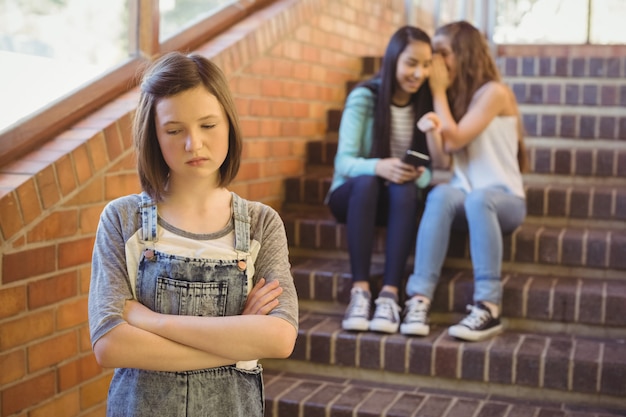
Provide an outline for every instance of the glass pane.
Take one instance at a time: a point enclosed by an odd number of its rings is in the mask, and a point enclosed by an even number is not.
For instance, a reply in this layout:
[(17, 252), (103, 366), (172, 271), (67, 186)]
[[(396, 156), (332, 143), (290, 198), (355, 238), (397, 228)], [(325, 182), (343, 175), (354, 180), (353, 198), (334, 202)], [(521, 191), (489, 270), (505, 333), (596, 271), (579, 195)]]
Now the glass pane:
[(166, 40), (184, 29), (200, 20), (218, 12), (227, 5), (238, 2), (236, 0), (159, 0), (160, 19), (159, 36), (160, 41)]
[(497, 18), (494, 30), (494, 42), (500, 44), (529, 43), (552, 44), (579, 44), (587, 42), (588, 10), (588, 0), (497, 0)]
[(0, 0), (0, 92), (0, 131), (56, 100), (111, 68), (125, 61), (129, 56), (129, 0)]
[(591, 21), (590, 42), (600, 44), (626, 44), (626, 30), (624, 30), (624, 25), (626, 21), (626, 1), (622, 0), (592, 0), (591, 7)]

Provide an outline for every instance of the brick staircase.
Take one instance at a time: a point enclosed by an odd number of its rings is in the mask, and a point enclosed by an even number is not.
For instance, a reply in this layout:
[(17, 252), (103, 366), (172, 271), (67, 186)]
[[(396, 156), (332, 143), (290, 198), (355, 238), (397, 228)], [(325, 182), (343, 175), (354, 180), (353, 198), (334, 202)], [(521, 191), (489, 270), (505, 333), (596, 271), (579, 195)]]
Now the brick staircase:
[[(322, 202), (330, 184), (341, 109), (328, 113), (328, 134), (324, 140), (309, 142), (307, 175), (287, 180), (283, 215), (289, 239), (294, 276), (301, 306), (300, 332), (295, 350), (289, 360), (263, 361), (266, 372), (267, 417), (346, 416), (396, 416), (591, 417), (626, 416), (626, 111), (626, 58), (560, 58), (510, 57), (498, 60), (503, 76), (516, 93), (523, 116), (532, 171), (525, 175), (529, 217), (517, 231), (505, 237), (503, 314), (507, 331), (491, 340), (467, 344), (447, 336), (447, 327), (462, 317), (472, 294), (472, 273), (466, 234), (453, 232), (445, 268), (432, 306), (432, 333), (425, 338), (342, 331), (340, 321), (348, 300), (351, 283), (344, 226), (336, 223)], [(378, 232), (373, 259), (373, 279), (380, 281), (385, 230)], [(374, 57), (364, 59), (364, 77), (373, 72), (380, 61)], [(436, 172), (435, 183), (446, 179), (447, 173)]]

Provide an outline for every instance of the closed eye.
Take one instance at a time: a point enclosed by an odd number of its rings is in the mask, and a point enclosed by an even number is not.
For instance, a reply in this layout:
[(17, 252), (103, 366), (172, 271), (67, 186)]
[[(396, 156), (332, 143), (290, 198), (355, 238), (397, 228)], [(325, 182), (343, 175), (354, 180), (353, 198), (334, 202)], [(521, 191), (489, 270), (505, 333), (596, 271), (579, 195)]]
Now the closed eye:
[(204, 124), (200, 126), (204, 129), (211, 129), (215, 127), (217, 125), (213, 124)]

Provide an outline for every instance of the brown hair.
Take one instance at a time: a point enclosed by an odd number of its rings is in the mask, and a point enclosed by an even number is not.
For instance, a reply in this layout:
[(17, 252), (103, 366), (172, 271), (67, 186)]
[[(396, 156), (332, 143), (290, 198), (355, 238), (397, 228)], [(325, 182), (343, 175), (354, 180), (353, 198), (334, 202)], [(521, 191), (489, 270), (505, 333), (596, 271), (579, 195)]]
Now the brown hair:
[[(466, 21), (457, 21), (439, 27), (435, 32), (435, 36), (443, 36), (448, 38), (452, 51), (455, 56), (457, 72), (448, 90), (448, 98), (454, 118), (457, 122), (466, 114), (473, 96), (479, 88), (488, 82), (493, 81), (501, 82), (500, 75), (486, 39), (478, 29)], [(518, 109), (518, 161), (521, 171), (525, 172), (529, 166), (523, 139), (524, 134), (522, 121)]]
[(210, 94), (214, 95), (222, 106), (229, 121), (229, 144), (227, 156), (219, 169), (219, 181), (218, 186), (223, 187), (229, 184), (237, 175), (241, 161), (242, 137), (235, 105), (226, 79), (219, 67), (201, 55), (195, 54), (186, 55), (179, 52), (170, 52), (157, 59), (144, 72), (140, 86), (141, 93), (133, 124), (134, 143), (137, 156), (137, 167), (142, 189), (156, 201), (160, 201), (166, 193), (166, 187), (169, 175), (169, 168), (164, 159), (157, 139), (155, 121), (155, 107), (160, 100), (202, 85)]

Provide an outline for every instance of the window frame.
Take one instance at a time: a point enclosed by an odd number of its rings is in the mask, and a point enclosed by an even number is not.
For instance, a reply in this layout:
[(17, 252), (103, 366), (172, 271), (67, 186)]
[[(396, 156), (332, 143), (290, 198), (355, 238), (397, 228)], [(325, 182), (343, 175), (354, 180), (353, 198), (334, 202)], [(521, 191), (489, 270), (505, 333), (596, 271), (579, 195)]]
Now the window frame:
[(239, 0), (221, 9), (216, 13), (208, 16), (159, 44), (159, 28), (160, 16), (158, 0), (130, 0), (130, 28), (129, 32), (131, 49), (135, 53), (127, 61), (111, 69), (84, 86), (52, 102), (12, 125), (0, 133), (0, 167), (14, 161), (39, 147), (107, 103), (133, 88), (137, 85), (137, 73), (150, 59), (163, 53), (175, 50), (193, 50), (233, 25), (260, 9), (277, 0)]

